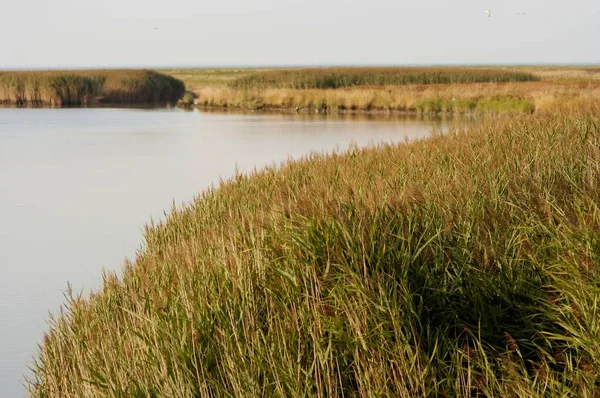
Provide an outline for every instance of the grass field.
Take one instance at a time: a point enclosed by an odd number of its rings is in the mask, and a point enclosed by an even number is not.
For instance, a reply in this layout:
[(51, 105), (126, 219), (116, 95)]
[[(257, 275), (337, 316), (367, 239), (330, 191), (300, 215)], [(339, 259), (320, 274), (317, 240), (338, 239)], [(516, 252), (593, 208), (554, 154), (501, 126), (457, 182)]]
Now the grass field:
[(568, 108), (577, 109), (581, 104), (600, 101), (600, 68), (596, 67), (500, 67), (394, 68), (333, 68), (311, 69), (234, 69), (174, 69), (162, 71), (185, 81), (187, 88), (196, 94), (198, 104), (203, 107), (260, 110), (327, 112), (354, 112), (478, 114), (511, 113), (517, 114)]
[(88, 70), (86, 71), (43, 71), (21, 72), (0, 72), (0, 104), (23, 106), (49, 106), (90, 105), (100, 103), (136, 103), (175, 102), (182, 97), (185, 90), (184, 84), (179, 80), (170, 76), (149, 70)]
[(89, 297), (72, 296), (64, 311), (56, 317), (40, 349), (29, 386), (32, 397), (109, 397), (317, 396), (402, 397), (475, 396), (498, 397), (597, 397), (600, 393), (600, 105), (588, 101), (585, 108), (485, 120), (476, 126), (412, 143), (351, 150), (341, 154), (317, 155), (249, 175), (240, 175), (199, 196), (191, 206), (174, 209), (165, 222), (147, 225), (144, 245), (132, 262), (126, 264), (122, 277), (107, 273), (102, 289)]

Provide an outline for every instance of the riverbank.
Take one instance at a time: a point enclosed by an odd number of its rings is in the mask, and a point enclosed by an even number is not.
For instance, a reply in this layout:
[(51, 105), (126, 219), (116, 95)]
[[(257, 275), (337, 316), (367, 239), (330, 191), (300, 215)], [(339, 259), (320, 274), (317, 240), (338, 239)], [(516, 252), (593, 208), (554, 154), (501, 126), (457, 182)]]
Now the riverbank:
[(53, 107), (70, 106), (91, 106), (101, 104), (142, 104), (176, 102), (184, 95), (185, 85), (179, 80), (171, 76), (149, 70), (74, 70), (72, 71), (34, 71), (0, 72), (0, 104), (18, 106), (49, 106)]
[(342, 113), (359, 112), (414, 114), (490, 114), (507, 113), (516, 114), (544, 112), (560, 109), (576, 109), (582, 107), (593, 107), (600, 102), (600, 69), (592, 67), (570, 67), (454, 68), (338, 68), (277, 70), (227, 69), (206, 70), (198, 69), (165, 70), (164, 72), (182, 79), (193, 94), (183, 106), (205, 108), (229, 108), (258, 111)]
[(249, 175), (240, 175), (201, 195), (189, 207), (174, 209), (165, 222), (148, 225), (144, 233), (146, 242), (134, 261), (126, 264), (122, 277), (107, 273), (102, 289), (88, 298), (72, 294), (65, 311), (57, 316), (41, 347), (29, 388), (33, 396), (468, 396), (596, 396), (599, 392), (600, 332), (598, 306), (600, 299), (600, 137), (598, 109), (484, 120), (480, 125), (413, 143), (352, 150), (344, 154), (317, 155)]

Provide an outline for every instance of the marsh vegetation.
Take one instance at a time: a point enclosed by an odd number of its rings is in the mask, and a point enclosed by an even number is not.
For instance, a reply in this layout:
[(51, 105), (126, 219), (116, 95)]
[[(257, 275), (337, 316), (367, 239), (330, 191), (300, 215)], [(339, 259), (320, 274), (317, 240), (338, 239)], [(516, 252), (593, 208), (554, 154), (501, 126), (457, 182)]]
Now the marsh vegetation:
[(493, 82), (512, 82), (535, 81), (540, 79), (530, 73), (506, 71), (499, 69), (439, 68), (400, 68), (348, 67), (346, 68), (323, 68), (291, 69), (260, 71), (236, 79), (229, 83), (230, 87), (236, 89), (261, 89), (272, 88), (295, 89), (331, 89), (360, 86), (383, 86), (417, 84), (421, 85), (436, 84), (455, 84)]
[(184, 83), (173, 77), (150, 70), (101, 70), (75, 71), (41, 71), (19, 72), (0, 72), (0, 104), (5, 104), (21, 106), (52, 106), (91, 105), (99, 103), (122, 103), (135, 104), (169, 102), (175, 102), (183, 95), (185, 88)]
[(65, 310), (54, 318), (36, 361), (29, 386), (32, 396), (253, 396), (521, 396), (534, 397), (600, 395), (600, 123), (598, 107), (482, 121), (480, 125), (408, 144), (386, 145), (306, 158), (248, 175), (240, 175), (199, 196), (190, 206), (174, 208), (166, 221), (147, 225), (144, 245), (119, 277), (108, 272), (101, 289), (87, 298), (72, 293)]
[(581, 106), (592, 106), (600, 100), (600, 73), (593, 67), (504, 67), (500, 68), (466, 67), (448, 67), (444, 68), (331, 68), (258, 70), (254, 69), (217, 70), (189, 69), (163, 71), (185, 81), (187, 86), (198, 98), (199, 106), (218, 109), (233, 108), (256, 110), (302, 111), (335, 113), (342, 112), (451, 114), (493, 114), (508, 113), (517, 114), (547, 111), (568, 107), (575, 109)]

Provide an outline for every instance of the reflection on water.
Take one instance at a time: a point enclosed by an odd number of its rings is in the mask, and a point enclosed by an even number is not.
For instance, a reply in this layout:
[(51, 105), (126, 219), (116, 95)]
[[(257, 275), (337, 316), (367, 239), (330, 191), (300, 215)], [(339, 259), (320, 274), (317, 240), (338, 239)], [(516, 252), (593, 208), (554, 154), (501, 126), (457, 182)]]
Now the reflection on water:
[(63, 294), (69, 281), (76, 292), (85, 292), (100, 285), (102, 269), (118, 270), (126, 257), (132, 258), (141, 243), (141, 228), (151, 217), (159, 218), (175, 203), (189, 201), (200, 191), (233, 174), (237, 168), (242, 171), (275, 163), (315, 151), (343, 150), (353, 142), (359, 145), (425, 137), (433, 130), (445, 129), (452, 121), (402, 116), (277, 114), (214, 113), (173, 109), (150, 110), (133, 109), (0, 109), (0, 293), (0, 397), (11, 397), (24, 395), (23, 377), (47, 326), (48, 312), (56, 312), (64, 299)]
[[(351, 111), (330, 113), (318, 112), (311, 112), (307, 110), (303, 110), (298, 112), (293, 111), (261, 110), (258, 111), (232, 108), (226, 108), (218, 107), (212, 108), (208, 107), (206, 108), (201, 108), (201, 113), (210, 114), (251, 115), (268, 115), (278, 117), (286, 116), (291, 117), (297, 120), (332, 120), (355, 121), (396, 122), (406, 121), (414, 123), (417, 122), (438, 123), (446, 125), (457, 123), (462, 123), (466, 120), (467, 116), (447, 114), (433, 115), (425, 113), (374, 111)], [(182, 111), (193, 112), (198, 110), (191, 108)], [(468, 116), (473, 118), (475, 116)]]

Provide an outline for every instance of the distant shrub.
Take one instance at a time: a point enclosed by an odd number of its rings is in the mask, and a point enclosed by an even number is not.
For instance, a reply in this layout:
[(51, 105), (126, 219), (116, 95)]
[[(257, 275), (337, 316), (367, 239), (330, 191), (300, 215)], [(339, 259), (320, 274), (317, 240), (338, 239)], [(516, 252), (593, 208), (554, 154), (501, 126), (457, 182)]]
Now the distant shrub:
[(194, 97), (193, 93), (189, 92), (186, 92), (182, 98), (177, 102), (177, 106), (179, 107), (186, 108), (191, 108), (194, 104)]

